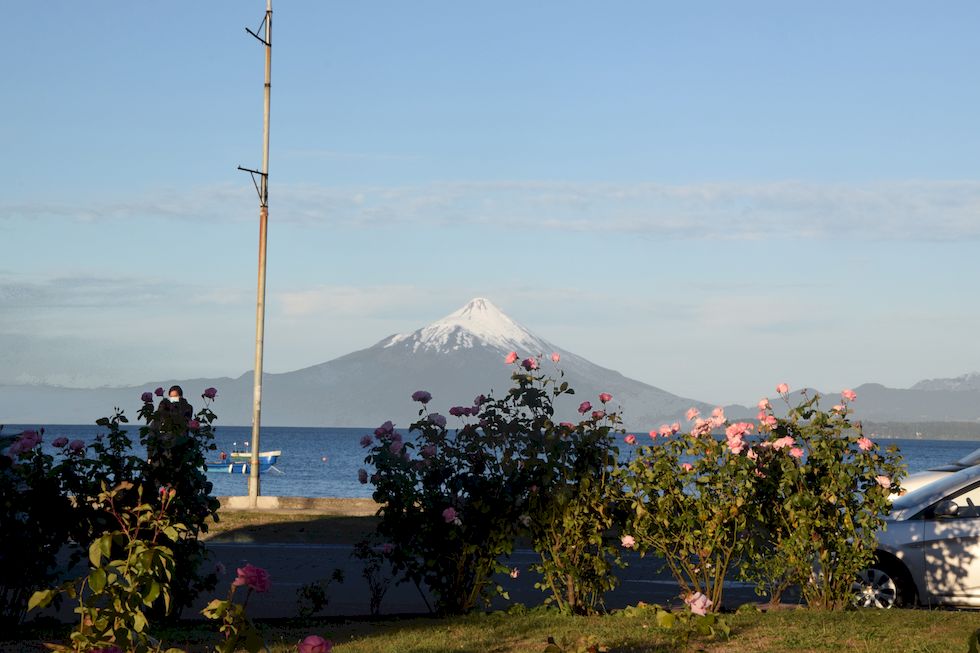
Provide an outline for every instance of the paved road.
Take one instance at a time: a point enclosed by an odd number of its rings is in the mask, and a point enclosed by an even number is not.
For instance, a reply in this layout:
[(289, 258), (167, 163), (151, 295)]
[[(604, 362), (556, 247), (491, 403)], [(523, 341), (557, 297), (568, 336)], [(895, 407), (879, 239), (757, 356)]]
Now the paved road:
[[(227, 570), (225, 578), (219, 586), (219, 596), (235, 575), (235, 569), (248, 562), (268, 570), (272, 579), (272, 589), (268, 594), (255, 596), (249, 601), (249, 613), (254, 617), (289, 617), (297, 614), (297, 590), (315, 580), (329, 578), (335, 568), (342, 568), (345, 574), (345, 583), (331, 585), (328, 592), (330, 602), (323, 615), (365, 615), (369, 613), (369, 593), (367, 585), (361, 576), (361, 563), (351, 557), (350, 545), (305, 544), (211, 543), (208, 547)], [(607, 595), (607, 608), (619, 608), (642, 601), (662, 604), (679, 603), (679, 588), (667, 573), (660, 570), (660, 560), (633, 555), (626, 558), (630, 566), (618, 572), (622, 581), (619, 587)], [(534, 605), (540, 604), (545, 595), (533, 587), (536, 577), (527, 569), (537, 556), (531, 550), (518, 550), (509, 561), (509, 566), (516, 567), (521, 571), (519, 578), (501, 577), (498, 582), (510, 593), (511, 601)], [(381, 606), (382, 614), (428, 612), (427, 605), (414, 585), (404, 584), (390, 587)], [(746, 602), (760, 600), (751, 587), (743, 583), (731, 582), (726, 585), (725, 603), (734, 607)], [(495, 608), (506, 608), (510, 603), (500, 598), (495, 604)], [(202, 599), (199, 609), (208, 601)]]

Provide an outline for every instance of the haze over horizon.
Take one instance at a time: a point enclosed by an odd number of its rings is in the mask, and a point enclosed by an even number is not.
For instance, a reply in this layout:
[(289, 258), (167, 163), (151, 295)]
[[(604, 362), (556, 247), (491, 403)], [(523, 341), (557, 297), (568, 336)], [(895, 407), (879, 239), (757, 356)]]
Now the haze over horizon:
[[(978, 4), (952, 1), (937, 8), (910, 2), (755, 2), (662, 6), (626, 1), (613, 9), (588, 3), (355, 5), (294, 1), (274, 4), (266, 372), (284, 372), (323, 362), (432, 322), (482, 295), (533, 332), (602, 366), (683, 396), (750, 405), (780, 382), (833, 390), (875, 381), (896, 388), (980, 370), (980, 305), (973, 299), (980, 272), (980, 94)], [(253, 366), (257, 205), (250, 181), (235, 166), (254, 166), (260, 156), (262, 51), (242, 27), (256, 28), (265, 5), (225, 0), (206, 4), (19, 3), (7, 8), (11, 30), (1, 47), (11, 62), (0, 134), (5, 195), (0, 199), (0, 384), (135, 385), (154, 379), (242, 375)]]

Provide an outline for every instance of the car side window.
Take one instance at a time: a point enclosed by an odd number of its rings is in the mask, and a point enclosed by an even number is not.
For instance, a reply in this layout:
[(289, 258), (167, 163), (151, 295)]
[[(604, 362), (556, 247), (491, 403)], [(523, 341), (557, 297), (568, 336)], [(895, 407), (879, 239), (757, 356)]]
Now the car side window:
[(976, 484), (961, 490), (955, 494), (951, 495), (944, 500), (952, 500), (957, 506), (957, 510), (955, 515), (944, 518), (961, 519), (973, 519), (980, 518), (980, 484)]

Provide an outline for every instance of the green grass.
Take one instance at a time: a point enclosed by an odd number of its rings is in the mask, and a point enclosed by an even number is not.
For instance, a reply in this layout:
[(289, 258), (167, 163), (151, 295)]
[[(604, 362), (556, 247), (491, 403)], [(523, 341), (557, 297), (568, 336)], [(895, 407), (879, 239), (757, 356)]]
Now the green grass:
[[(666, 651), (720, 653), (853, 651), (859, 653), (897, 652), (908, 653), (966, 653), (968, 636), (980, 626), (980, 612), (906, 610), (829, 613), (801, 609), (727, 615), (733, 627), (732, 639), (721, 642), (693, 636), (687, 643), (674, 641), (667, 632), (658, 630), (649, 619), (618, 614), (593, 618), (570, 617), (537, 611), (523, 616), (496, 614), (447, 619), (423, 618), (368, 620), (309, 620), (271, 621), (260, 624), (272, 653), (295, 651), (295, 643), (312, 633), (334, 640), (336, 653), (416, 651), (423, 653), (461, 652), (468, 653), (503, 653), (544, 652), (549, 636), (570, 652), (595, 643), (611, 653), (661, 653)], [(208, 650), (216, 635), (203, 624), (197, 623), (158, 633), (167, 645), (199, 651)], [(41, 651), (40, 633), (32, 632), (27, 639), (0, 642), (2, 651)]]

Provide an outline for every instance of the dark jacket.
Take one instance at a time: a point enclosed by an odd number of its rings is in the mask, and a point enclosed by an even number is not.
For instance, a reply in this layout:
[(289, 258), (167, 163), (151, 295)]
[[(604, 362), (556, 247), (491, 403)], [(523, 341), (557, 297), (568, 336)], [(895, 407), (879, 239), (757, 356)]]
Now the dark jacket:
[(186, 432), (188, 423), (193, 418), (193, 408), (185, 398), (181, 397), (179, 402), (171, 402), (168, 398), (164, 398), (160, 403), (157, 410), (157, 416), (154, 424), (155, 430), (162, 431), (172, 431), (172, 427), (177, 427), (180, 433)]

